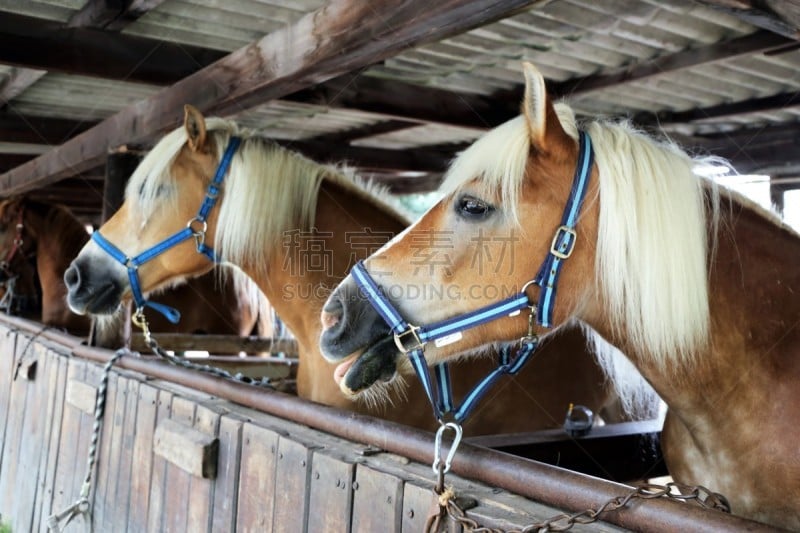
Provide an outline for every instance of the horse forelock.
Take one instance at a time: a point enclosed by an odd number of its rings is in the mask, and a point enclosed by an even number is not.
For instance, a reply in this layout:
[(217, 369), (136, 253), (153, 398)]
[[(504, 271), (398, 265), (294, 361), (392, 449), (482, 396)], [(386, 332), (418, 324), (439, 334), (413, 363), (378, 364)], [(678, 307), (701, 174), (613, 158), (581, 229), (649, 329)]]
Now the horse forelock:
[[(168, 203), (169, 207), (173, 207), (178, 203), (178, 198), (171, 187), (163, 187), (173, 182), (172, 168), (174, 163), (188, 139), (185, 128), (181, 126), (167, 134), (152, 148), (142, 160), (132, 175), (126, 187), (125, 196), (131, 207), (131, 211), (139, 217), (141, 223), (146, 222), (155, 209), (164, 206), (164, 202)], [(206, 118), (206, 127), (216, 140), (223, 142), (222, 147), (217, 141), (217, 150), (221, 156), (230, 135), (242, 133), (234, 122), (214, 117)]]

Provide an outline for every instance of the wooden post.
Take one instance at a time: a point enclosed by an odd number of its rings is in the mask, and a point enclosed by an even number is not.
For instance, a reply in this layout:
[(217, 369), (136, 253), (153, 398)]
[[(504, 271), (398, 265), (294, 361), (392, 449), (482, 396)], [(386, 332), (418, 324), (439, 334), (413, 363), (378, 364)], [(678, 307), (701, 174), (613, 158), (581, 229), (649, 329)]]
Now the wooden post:
[(124, 191), (129, 178), (135, 170), (141, 160), (141, 154), (137, 151), (131, 151), (122, 146), (122, 148), (109, 154), (106, 163), (106, 173), (103, 200), (102, 221), (104, 222), (119, 209), (124, 200)]

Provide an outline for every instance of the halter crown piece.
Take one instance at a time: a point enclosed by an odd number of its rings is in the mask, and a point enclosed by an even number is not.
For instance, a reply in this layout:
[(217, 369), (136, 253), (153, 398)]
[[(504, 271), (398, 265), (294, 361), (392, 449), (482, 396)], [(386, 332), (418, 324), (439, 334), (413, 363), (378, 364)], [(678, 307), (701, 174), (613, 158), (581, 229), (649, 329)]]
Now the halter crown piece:
[[(425, 326), (417, 326), (408, 323), (388, 300), (360, 261), (350, 271), (362, 293), (391, 328), (399, 350), (407, 354), (413, 367), (425, 390), (437, 419), (443, 424), (445, 417), (452, 417), (458, 424), (463, 421), (492, 384), (503, 374), (515, 375), (530, 358), (538, 345), (538, 338), (533, 331), (533, 317), (544, 327), (551, 327), (557, 284), (564, 262), (572, 254), (577, 235), (575, 228), (586, 192), (594, 157), (590, 136), (580, 131), (578, 161), (570, 194), (561, 219), (561, 225), (557, 228), (548, 253), (536, 277), (524, 285), (518, 294), (471, 312)], [(465, 397), (459, 407), (454, 405), (448, 365), (442, 362), (434, 367), (435, 385), (424, 357), (425, 344), (506, 316), (514, 316), (526, 307), (530, 309), (528, 333), (517, 342), (501, 346), (498, 367), (481, 380)], [(533, 283), (541, 287), (537, 304), (531, 304), (526, 294), (527, 287)], [(519, 346), (512, 357), (511, 350), (514, 345)]]
[(207, 219), (210, 212), (216, 203), (220, 190), (233, 156), (241, 143), (241, 137), (231, 137), (213, 178), (206, 190), (206, 194), (197, 215), (186, 223), (186, 227), (133, 257), (129, 257), (97, 231), (92, 234), (92, 239), (108, 254), (127, 269), (131, 290), (136, 307), (136, 314), (140, 315), (145, 307), (149, 307), (165, 316), (171, 323), (178, 323), (180, 319), (179, 311), (171, 307), (145, 299), (142, 293), (138, 272), (138, 267), (173, 247), (191, 238), (195, 239), (197, 251), (216, 263), (218, 259), (213, 249), (205, 244), (205, 235), (207, 228)]

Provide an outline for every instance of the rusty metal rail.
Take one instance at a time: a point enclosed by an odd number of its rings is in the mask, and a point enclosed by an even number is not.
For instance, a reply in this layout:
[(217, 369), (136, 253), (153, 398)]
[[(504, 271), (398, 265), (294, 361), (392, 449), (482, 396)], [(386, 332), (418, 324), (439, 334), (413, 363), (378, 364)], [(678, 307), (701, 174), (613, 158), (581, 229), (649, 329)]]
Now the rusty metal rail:
[[(286, 394), (251, 387), (175, 367), (162, 362), (124, 356), (119, 363), (120, 367), (155, 378), (169, 381), (329, 433), (348, 440), (365, 443), (425, 464), (433, 462), (433, 434), (409, 427), (317, 404)], [(573, 513), (598, 506), (611, 498), (626, 494), (630, 487), (469, 444), (462, 444), (452, 465), (452, 472)], [(703, 509), (667, 499), (632, 502), (630, 506), (603, 516), (602, 520), (636, 531), (673, 531), (700, 530), (720, 532), (775, 531), (771, 527), (716, 511)], [(41, 331), (41, 325), (21, 319), (3, 316), (2, 321), (29, 334), (37, 334), (70, 350), (72, 355), (104, 364), (112, 357), (112, 351), (84, 346), (79, 339), (51, 330)]]

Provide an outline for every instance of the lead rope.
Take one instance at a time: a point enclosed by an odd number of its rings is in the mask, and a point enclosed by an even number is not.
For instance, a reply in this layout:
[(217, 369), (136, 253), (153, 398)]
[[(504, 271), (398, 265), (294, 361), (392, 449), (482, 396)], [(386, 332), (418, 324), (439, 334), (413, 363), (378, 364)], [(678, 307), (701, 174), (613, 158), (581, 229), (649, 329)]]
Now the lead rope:
[[(87, 472), (77, 501), (62, 511), (49, 516), (47, 520), (48, 530), (57, 533), (62, 533), (69, 523), (78, 516), (83, 516), (89, 530), (93, 532), (90, 496), (92, 485), (92, 476), (96, 459), (99, 437), (102, 430), (108, 379), (112, 366), (124, 355), (140, 355), (123, 347), (116, 351), (110, 360), (104, 366), (96, 400), (93, 429), (89, 448), (87, 464)], [(255, 380), (240, 373), (234, 375), (224, 370), (208, 365), (201, 365), (195, 364), (173, 355), (161, 348), (151, 334), (148, 323), (141, 308), (132, 316), (132, 322), (142, 330), (146, 344), (152, 350), (154, 354), (165, 359), (171, 364), (185, 368), (202, 372), (241, 383), (275, 389), (267, 377), (263, 377), (259, 380)]]
[(88, 454), (86, 475), (77, 501), (62, 511), (49, 516), (47, 520), (47, 530), (61, 533), (72, 520), (78, 516), (83, 516), (89, 531), (93, 531), (90, 497), (92, 485), (92, 478), (96, 459), (99, 437), (102, 430), (108, 380), (111, 368), (122, 356), (131, 353), (126, 349), (121, 349), (116, 351), (103, 368), (102, 375), (97, 394), (95, 406), (93, 429)]

